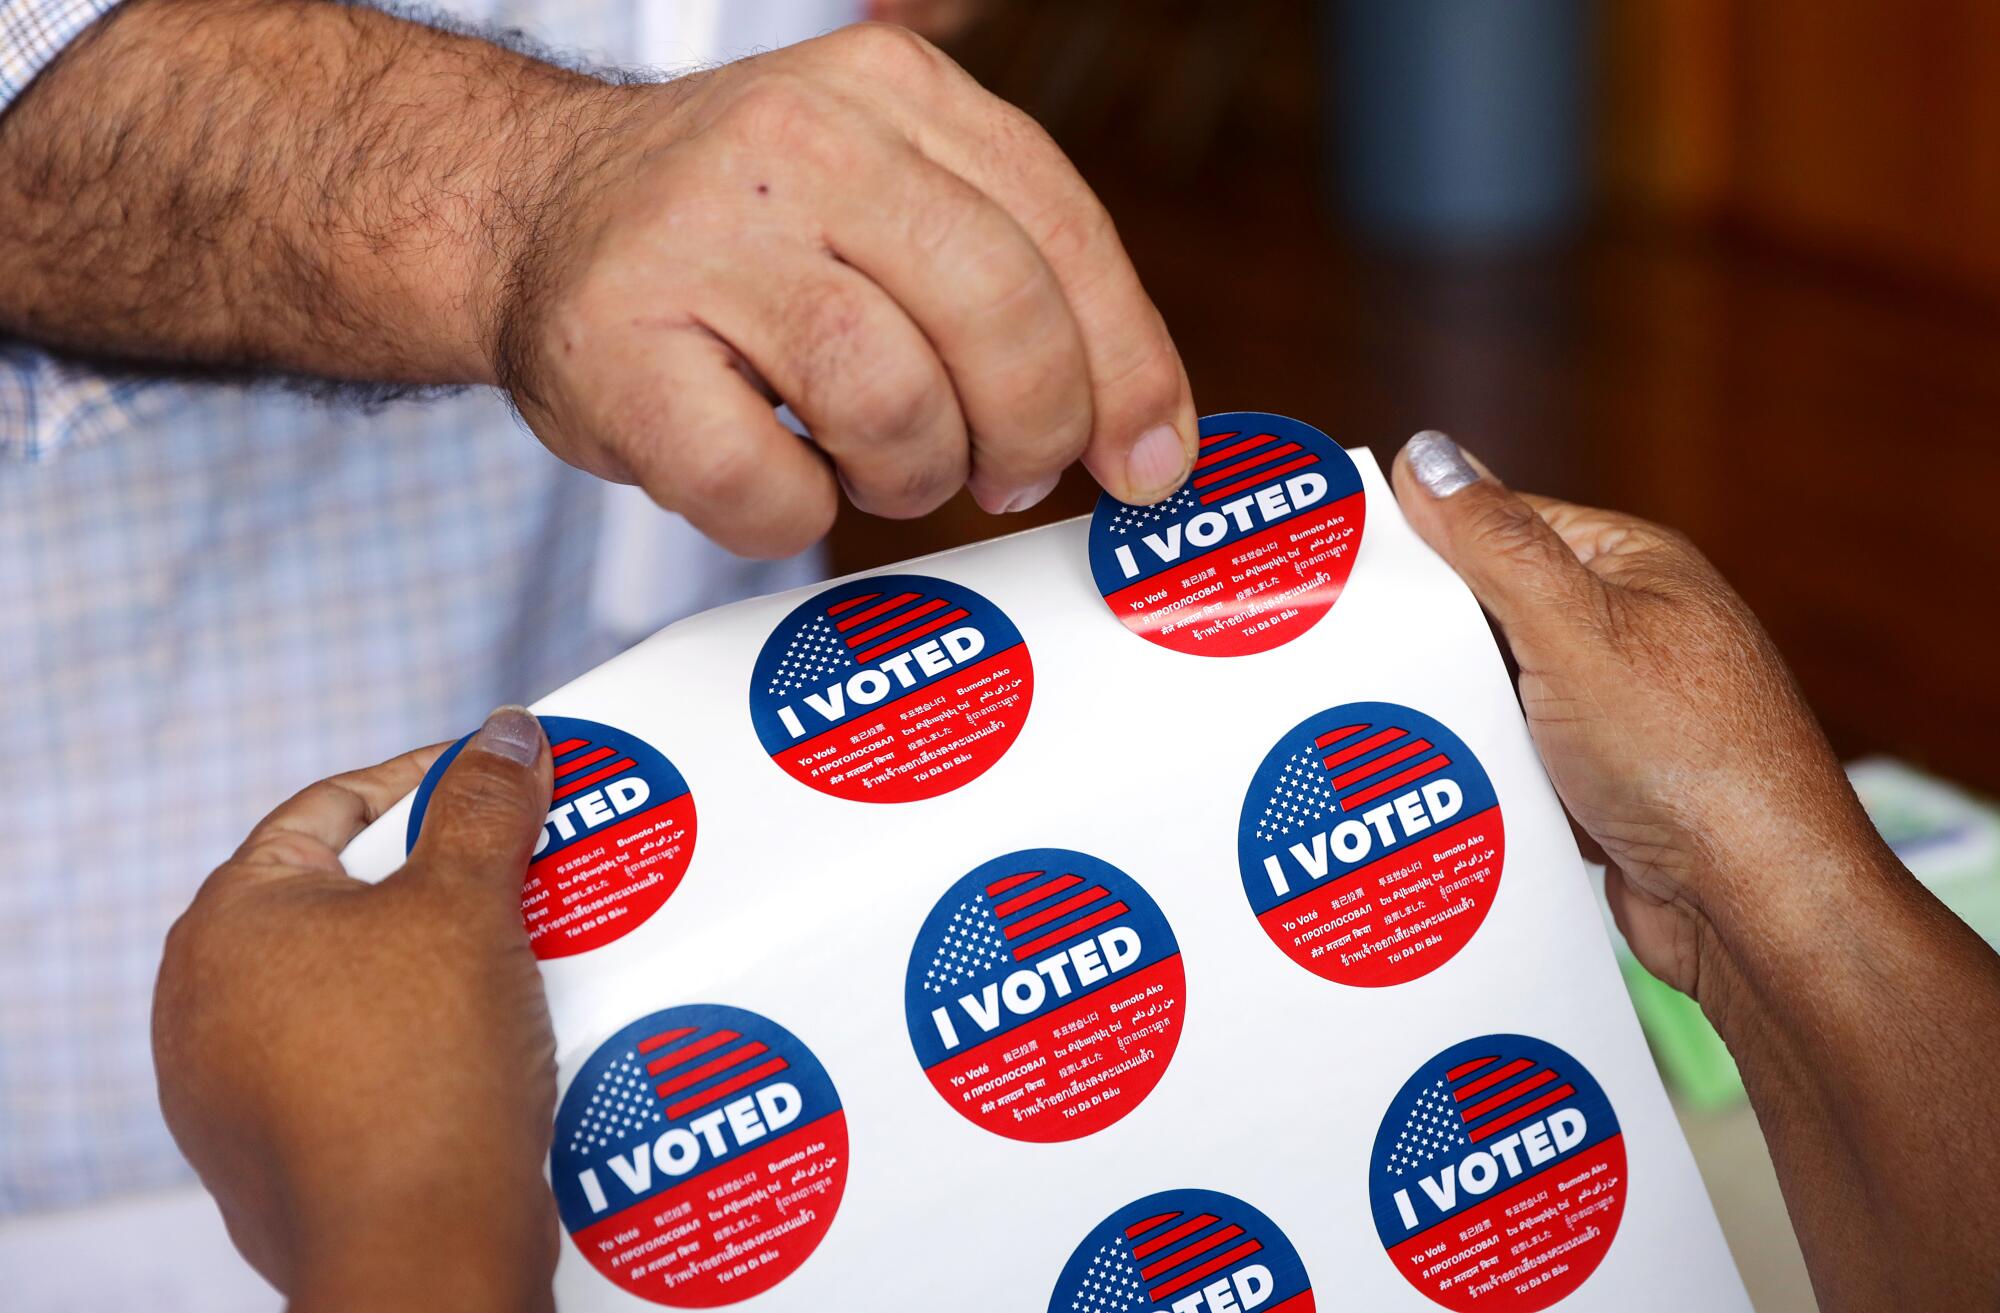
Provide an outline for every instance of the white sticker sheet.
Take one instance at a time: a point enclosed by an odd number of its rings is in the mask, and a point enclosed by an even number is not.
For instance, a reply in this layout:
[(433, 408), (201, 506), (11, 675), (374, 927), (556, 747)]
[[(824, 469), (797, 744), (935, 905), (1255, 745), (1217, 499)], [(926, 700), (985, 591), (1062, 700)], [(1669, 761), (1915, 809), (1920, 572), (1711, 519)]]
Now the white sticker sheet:
[[(548, 1173), (566, 1234), (556, 1284), (561, 1309), (990, 1310), (994, 1313), (1306, 1313), (1310, 1310), (1731, 1310), (1749, 1305), (1628, 1003), (1578, 854), (1478, 605), (1404, 521), (1374, 459), (1283, 417), (1243, 413), (1208, 418), (1191, 487), (1159, 509), (1102, 504), (1095, 516), (708, 613), (675, 625), (536, 704), (556, 753), (556, 795), (523, 894), (559, 1042), (560, 1100)], [(420, 824), (430, 781), (349, 847), (349, 871), (376, 880), (400, 865)]]

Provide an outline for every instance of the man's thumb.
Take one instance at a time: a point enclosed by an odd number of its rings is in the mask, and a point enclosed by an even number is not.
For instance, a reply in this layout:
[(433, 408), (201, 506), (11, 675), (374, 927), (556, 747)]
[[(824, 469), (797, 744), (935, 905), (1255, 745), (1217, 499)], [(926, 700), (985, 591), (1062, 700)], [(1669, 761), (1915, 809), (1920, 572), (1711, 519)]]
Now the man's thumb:
[(418, 841), (411, 854), (410, 868), (429, 878), (458, 879), (501, 887), (515, 898), (547, 814), (551, 793), (551, 766), (546, 736), (536, 716), (521, 707), (498, 708), (463, 744), (433, 790), (424, 813)]
[(1478, 466), (1445, 434), (1427, 430), (1410, 438), (1394, 463), (1393, 478), (1399, 501), (1411, 525), (1457, 572), (1507, 636), (1518, 655), (1557, 625), (1564, 625), (1585, 611), (1589, 590), (1602, 586), (1559, 535), (1531, 506)]

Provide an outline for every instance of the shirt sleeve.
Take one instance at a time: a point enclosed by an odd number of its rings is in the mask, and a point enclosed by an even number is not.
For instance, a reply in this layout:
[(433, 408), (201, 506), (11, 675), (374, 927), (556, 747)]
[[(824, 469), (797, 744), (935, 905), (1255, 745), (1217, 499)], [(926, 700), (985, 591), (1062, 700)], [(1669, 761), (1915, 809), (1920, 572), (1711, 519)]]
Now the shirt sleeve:
[(108, 372), (57, 356), (27, 344), (0, 338), (0, 463), (48, 460), (63, 448), (107, 439), (161, 413), (175, 390), (157, 378)]
[(115, 7), (118, 0), (0, 0), (0, 112), (4, 112), (35, 78), (82, 30)]
[[(122, 428), (130, 417), (130, 405), (146, 385), (135, 380), (114, 377), (39, 350), (27, 344), (0, 338), (0, 459), (43, 459), (73, 441), (90, 439)], [(0, 0), (0, 115), (50, 62), (94, 21), (114, 8), (118, 0)]]

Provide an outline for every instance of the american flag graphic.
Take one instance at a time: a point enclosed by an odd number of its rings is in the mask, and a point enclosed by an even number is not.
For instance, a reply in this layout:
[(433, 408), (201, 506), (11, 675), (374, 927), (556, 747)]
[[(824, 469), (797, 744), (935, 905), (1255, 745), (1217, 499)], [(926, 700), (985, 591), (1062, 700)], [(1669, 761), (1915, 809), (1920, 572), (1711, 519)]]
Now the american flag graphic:
[(612, 747), (594, 743), (583, 737), (571, 737), (550, 745), (554, 762), (554, 788), (551, 801), (558, 802), (634, 768), (635, 761)]
[(969, 612), (940, 597), (927, 597), (915, 591), (903, 591), (887, 597), (877, 593), (865, 593), (827, 607), (828, 617), (855, 661), (864, 663), (911, 645), (933, 632), (967, 618)]
[(1307, 750), (1295, 754), (1286, 762), (1257, 822), (1257, 839), (1268, 841), (1288, 835), (1297, 829), (1311, 825), (1337, 808), (1337, 800), (1318, 763), (1317, 751)]
[(597, 1150), (627, 1141), (633, 1131), (664, 1121), (678, 1121), (789, 1069), (789, 1063), (763, 1043), (728, 1028), (674, 1027), (640, 1039), (623, 1057), (607, 1064), (573, 1130), (569, 1152), (587, 1159)]
[(1240, 1225), (1225, 1222), (1215, 1214), (1168, 1211), (1136, 1221), (1093, 1255), (1091, 1265), (1072, 1296), (1077, 1313), (1122, 1313), (1170, 1302), (1175, 1295), (1262, 1252), (1264, 1244)]
[(589, 1158), (599, 1149), (626, 1138), (633, 1132), (662, 1120), (657, 1102), (652, 1095), (646, 1075), (634, 1052), (627, 1052), (624, 1057), (609, 1064), (593, 1089), (588, 1103), (574, 1125), (569, 1150), (580, 1157)]
[(829, 620), (823, 616), (815, 616), (810, 623), (803, 625), (794, 633), (767, 686), (767, 694), (774, 696), (788, 693), (799, 687), (818, 687), (854, 666), (854, 662)]
[(913, 591), (873, 592), (858, 594), (831, 605), (793, 637), (767, 691), (775, 695), (796, 687), (822, 682), (826, 676), (913, 645), (931, 633), (968, 618), (968, 612), (948, 600)]
[(1129, 905), (1094, 880), (1061, 870), (1030, 870), (994, 879), (970, 900), (960, 905), (936, 948), (924, 987), (940, 993), (1011, 960), (1021, 963), (1062, 946), (1130, 912)]
[(1393, 1175), (1416, 1169), (1436, 1155), (1474, 1146), (1576, 1094), (1576, 1088), (1554, 1068), (1526, 1057), (1485, 1056), (1470, 1059), (1452, 1067), (1417, 1099), (1385, 1166)]
[(1009, 960), (1004, 939), (982, 893), (958, 906), (935, 949), (922, 986), (926, 991), (944, 994), (993, 967)]
[(1354, 812), (1384, 795), (1407, 787), (1452, 765), (1451, 756), (1428, 739), (1398, 727), (1361, 723), (1348, 725), (1317, 735), (1310, 749), (1302, 750), (1286, 763), (1258, 821), (1258, 839), (1268, 840), (1284, 836), (1333, 812)]
[(1074, 1292), (1071, 1307), (1076, 1313), (1124, 1313), (1148, 1307), (1145, 1284), (1137, 1266), (1131, 1260), (1124, 1237), (1118, 1236), (1098, 1249)]
[(1121, 506), (1105, 527), (1113, 534), (1126, 535), (1240, 494), (1255, 487), (1322, 463), (1321, 456), (1297, 441), (1266, 433), (1248, 436), (1240, 430), (1203, 436), (1191, 481), (1172, 497), (1151, 506)]
[(1439, 1155), (1470, 1147), (1445, 1080), (1441, 1079), (1421, 1093), (1410, 1111), (1394, 1145), (1390, 1147), (1384, 1167), (1392, 1174), (1400, 1176), (1407, 1170), (1418, 1170)]
[(1322, 457), (1296, 441), (1265, 433), (1247, 436), (1240, 432), (1222, 432), (1201, 437), (1199, 454), (1188, 487), (1204, 507), (1321, 463)]
[(1121, 504), (1107, 526), (1110, 533), (1123, 535), (1148, 528), (1162, 520), (1178, 517), (1197, 508), (1195, 493), (1191, 486), (1184, 486), (1173, 496), (1151, 506), (1133, 506)]

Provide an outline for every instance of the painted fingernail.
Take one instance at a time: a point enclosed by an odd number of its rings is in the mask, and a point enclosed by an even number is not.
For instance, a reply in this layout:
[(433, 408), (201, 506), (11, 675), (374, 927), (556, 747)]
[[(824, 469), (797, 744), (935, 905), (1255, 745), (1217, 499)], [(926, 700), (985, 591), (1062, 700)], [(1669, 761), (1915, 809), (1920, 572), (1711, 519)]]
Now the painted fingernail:
[(1056, 475), (1018, 492), (1001, 507), (999, 513), (1008, 514), (1023, 512), (1030, 509), (1045, 500), (1058, 484), (1060, 475)]
[(1138, 499), (1154, 498), (1165, 495), (1179, 485), (1189, 469), (1189, 456), (1180, 436), (1171, 425), (1163, 424), (1150, 429), (1140, 437), (1128, 456), (1128, 482), (1131, 493)]
[(1479, 474), (1466, 459), (1458, 444), (1443, 432), (1427, 430), (1418, 433), (1408, 440), (1404, 449), (1412, 474), (1433, 497), (1446, 498), (1479, 480)]
[(526, 709), (518, 706), (503, 706), (492, 712), (467, 745), (522, 765), (532, 765), (539, 755), (544, 739), (543, 732), (537, 718)]

